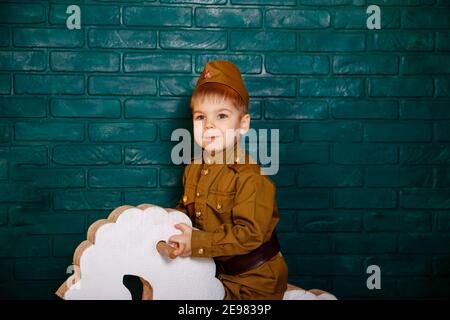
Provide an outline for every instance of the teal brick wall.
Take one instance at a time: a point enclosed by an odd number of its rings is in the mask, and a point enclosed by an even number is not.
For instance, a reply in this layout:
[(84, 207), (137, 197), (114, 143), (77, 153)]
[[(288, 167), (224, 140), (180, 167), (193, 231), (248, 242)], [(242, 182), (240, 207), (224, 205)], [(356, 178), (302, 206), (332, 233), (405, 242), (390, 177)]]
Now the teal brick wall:
[[(279, 128), (281, 167), (275, 179), (281, 219), (277, 229), (289, 266), (289, 282), (307, 288), (321, 288), (335, 293), (339, 298), (450, 298), (450, 2), (446, 0), (195, 0), (172, 1), (116, 0), (7, 1), (0, 3), (0, 298), (54, 299), (53, 292), (65, 278), (75, 246), (85, 238), (88, 226), (122, 204), (136, 205), (148, 201), (172, 208), (181, 195), (181, 167), (170, 162), (171, 131), (180, 127), (191, 128), (189, 97), (205, 62), (212, 59), (228, 59), (238, 64), (251, 96), (250, 108), (253, 128)], [(381, 6), (381, 30), (366, 29), (366, 7), (372, 4)], [(81, 7), (81, 30), (66, 29), (66, 8), (73, 3)], [(381, 290), (367, 290), (367, 266), (375, 264), (381, 267)]]

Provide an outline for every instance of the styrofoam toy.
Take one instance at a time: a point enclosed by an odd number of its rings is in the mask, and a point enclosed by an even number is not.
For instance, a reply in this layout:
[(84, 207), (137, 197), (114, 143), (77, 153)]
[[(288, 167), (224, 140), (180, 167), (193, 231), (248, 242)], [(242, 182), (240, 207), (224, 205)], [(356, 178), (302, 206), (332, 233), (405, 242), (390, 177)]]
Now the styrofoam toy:
[[(69, 300), (108, 299), (132, 300), (131, 292), (123, 285), (123, 276), (132, 275), (139, 277), (143, 284), (143, 290), (142, 299), (165, 299), (178, 300), (187, 299), (200, 300), (204, 299), (219, 300), (223, 299), (225, 292), (222, 284), (215, 276), (216, 266), (212, 258), (179, 257), (174, 260), (173, 252), (174, 248), (167, 243), (170, 236), (182, 233), (173, 226), (178, 223), (184, 223), (193, 226), (187, 215), (174, 209), (164, 208), (150, 204), (142, 204), (136, 207), (127, 205), (121, 206), (112, 211), (108, 218), (96, 221), (88, 228), (87, 239), (76, 248), (73, 260), (74, 272), (59, 288), (55, 294), (61, 298)], [(289, 284), (284, 296), (284, 300), (300, 299), (305, 300), (336, 300), (334, 295), (317, 289), (308, 291)]]

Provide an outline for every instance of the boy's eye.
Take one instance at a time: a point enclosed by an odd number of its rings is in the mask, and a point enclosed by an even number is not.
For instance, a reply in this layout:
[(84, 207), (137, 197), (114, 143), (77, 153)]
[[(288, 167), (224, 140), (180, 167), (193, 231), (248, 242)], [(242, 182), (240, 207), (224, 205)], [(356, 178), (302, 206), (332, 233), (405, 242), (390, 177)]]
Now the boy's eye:
[(203, 120), (203, 115), (199, 115), (195, 117), (195, 120)]
[(221, 119), (226, 118), (229, 116), (226, 114), (219, 114), (219, 118)]

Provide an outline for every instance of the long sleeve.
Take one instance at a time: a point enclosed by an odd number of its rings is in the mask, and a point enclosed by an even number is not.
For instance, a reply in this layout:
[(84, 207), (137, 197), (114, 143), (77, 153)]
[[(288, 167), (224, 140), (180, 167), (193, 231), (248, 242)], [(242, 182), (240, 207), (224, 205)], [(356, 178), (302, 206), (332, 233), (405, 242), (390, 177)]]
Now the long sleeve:
[(191, 246), (192, 248), (192, 256), (203, 257), (228, 256), (245, 254), (253, 250), (258, 247), (263, 243), (267, 233), (271, 232), (270, 227), (273, 226), (273, 215), (275, 200), (275, 187), (270, 180), (262, 176), (251, 171), (242, 171), (237, 181), (236, 194), (231, 214), (232, 218), (232, 223), (227, 223), (223, 224), (215, 230), (211, 231), (193, 230)]

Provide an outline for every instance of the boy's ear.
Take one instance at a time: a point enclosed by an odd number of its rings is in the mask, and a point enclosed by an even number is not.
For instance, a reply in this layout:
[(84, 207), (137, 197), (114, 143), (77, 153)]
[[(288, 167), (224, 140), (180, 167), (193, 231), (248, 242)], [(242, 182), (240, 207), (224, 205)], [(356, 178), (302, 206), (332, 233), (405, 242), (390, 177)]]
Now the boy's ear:
[(245, 134), (247, 133), (250, 127), (250, 120), (251, 122), (250, 113), (249, 115), (248, 113), (243, 116), (242, 117), (240, 121), (240, 134), (244, 135)]

